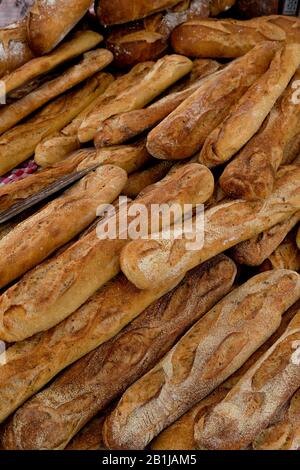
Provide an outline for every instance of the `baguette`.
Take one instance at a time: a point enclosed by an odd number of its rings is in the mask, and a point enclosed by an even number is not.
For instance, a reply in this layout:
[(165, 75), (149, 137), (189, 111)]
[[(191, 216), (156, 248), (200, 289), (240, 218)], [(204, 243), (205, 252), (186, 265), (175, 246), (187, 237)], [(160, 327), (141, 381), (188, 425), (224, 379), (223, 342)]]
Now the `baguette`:
[(9, 93), (13, 90), (18, 88), (26, 83), (42, 74), (46, 73), (63, 63), (95, 47), (102, 41), (103, 37), (99, 34), (93, 31), (83, 31), (77, 33), (68, 41), (60, 46), (50, 54), (44, 57), (35, 58), (33, 59), (10, 74), (4, 77), (3, 81), (6, 88), (6, 93)]
[(82, 61), (68, 70), (63, 74), (57, 78), (45, 84), (20, 100), (0, 110), (0, 133), (5, 132), (20, 121), (55, 97), (66, 91), (98, 72), (105, 67), (112, 61), (113, 57), (111, 53), (103, 48), (85, 53)]
[(171, 38), (172, 47), (178, 53), (191, 57), (214, 58), (234, 58), (239, 57), (245, 54), (258, 44), (264, 41), (276, 41), (281, 44), (288, 43), (300, 43), (300, 20), (297, 18), (275, 15), (243, 21), (228, 19), (198, 19), (187, 22), (177, 27), (174, 31)]
[(21, 20), (2, 29), (0, 29), (0, 78), (16, 69), (32, 59), (33, 54), (28, 44), (26, 36), (26, 20)]
[(260, 271), (275, 269), (290, 269), (298, 272), (300, 269), (300, 254), (296, 243), (295, 236), (296, 235), (295, 231), (291, 231), (288, 235), (283, 241), (265, 261), (264, 261), (260, 267)]
[[(233, 262), (225, 256), (220, 256), (188, 274), (179, 286), (151, 305), (136, 319), (116, 336), (83, 358), (66, 371), (52, 384), (19, 409), (6, 428), (5, 447), (19, 449), (53, 449), (64, 448), (73, 436), (97, 413), (101, 412), (130, 385), (156, 364), (184, 332), (219, 300), (230, 291), (236, 274), (236, 268)], [(43, 419), (46, 408), (48, 417), (47, 425)]]
[[(105, 120), (99, 128), (95, 138), (95, 146), (98, 147), (123, 143), (141, 133), (152, 128), (173, 111), (186, 99), (194, 93), (201, 84), (201, 70), (199, 70), (196, 77), (200, 79), (195, 82), (189, 83), (182, 90), (173, 92), (157, 101), (146, 108), (127, 112), (115, 115)], [(208, 61), (208, 64), (203, 64), (202, 75), (203, 78), (211, 73), (215, 72), (220, 68), (220, 64), (214, 61)]]
[[(300, 70), (299, 68), (286, 90), (278, 100), (265, 122), (260, 132), (254, 136), (235, 158), (234, 160), (227, 165), (220, 179), (220, 184), (224, 192), (232, 198), (240, 198), (248, 200), (263, 199), (267, 197), (272, 191), (276, 172), (284, 158), (289, 160), (289, 156), (284, 156), (284, 151), (297, 135), (299, 131), (300, 109), (300, 104), (293, 100), (293, 96), (295, 92), (295, 84), (300, 80)], [(216, 150), (218, 150), (218, 142), (216, 142)]]
[(253, 237), (288, 218), (300, 210), (300, 170), (299, 166), (284, 167), (279, 173), (278, 179), (273, 192), (266, 201), (249, 202), (241, 200), (232, 201), (218, 205), (207, 210), (204, 214), (204, 224), (205, 230), (203, 248), (190, 250), (186, 243), (197, 240), (203, 235), (202, 223), (198, 230), (195, 226), (192, 234), (187, 234), (188, 238), (169, 240), (133, 240), (123, 250), (121, 254), (121, 269), (129, 279), (140, 288), (158, 285), (165, 280), (186, 272), (201, 263), (241, 242)]
[(298, 313), (292, 320), (286, 331), (278, 340), (253, 366), (241, 379), (221, 403), (217, 405), (214, 409), (195, 424), (195, 438), (198, 446), (213, 449), (224, 449), (231, 450), (244, 448), (251, 443), (262, 430), (266, 428), (285, 402), (290, 399), (300, 386), (299, 344), (300, 340), (300, 314)]
[(42, 55), (49, 52), (56, 47), (86, 13), (91, 5), (91, 0), (77, 0), (74, 2), (71, 0), (51, 0), (51, 3), (47, 0), (36, 0), (30, 10), (27, 20), (27, 36), (30, 47), (36, 55)]
[(300, 277), (296, 272), (285, 270), (278, 270), (260, 274), (252, 278), (243, 285), (230, 293), (191, 328), (153, 369), (127, 389), (114, 411), (107, 417), (103, 430), (103, 437), (106, 446), (111, 449), (144, 449), (158, 433), (171, 424), (200, 400), (204, 398), (233, 373), (273, 334), (280, 325), (283, 313), (300, 297)]
[(96, 2), (96, 9), (97, 15), (101, 24), (106, 25), (122, 24), (142, 18), (150, 15), (153, 13), (161, 11), (178, 4), (181, 0), (156, 0), (152, 1), (144, 0), (131, 0), (129, 4), (127, 0), (102, 0)]
[(239, 244), (231, 250), (231, 254), (235, 261), (240, 264), (244, 264), (250, 266), (259, 266), (274, 252), (283, 241), (287, 234), (293, 229), (300, 219), (300, 212), (296, 212), (295, 214), (254, 237)]
[[(157, 290), (138, 290), (122, 276), (118, 277), (103, 287), (71, 316), (52, 329), (9, 347), (6, 352), (6, 363), (0, 367), (0, 423), (4, 420), (29, 398), (37, 392), (62, 370), (117, 334), (146, 308), (153, 302), (173, 288), (181, 279), (176, 280), (175, 284), (162, 286)], [(15, 392), (10, 394), (11, 386)]]
[[(213, 167), (224, 163), (232, 158), (254, 135), (260, 128), (260, 127), (280, 96), (284, 91), (300, 64), (300, 44), (288, 44), (284, 48), (277, 52), (267, 72), (258, 79), (247, 91), (233, 107), (226, 119), (216, 128), (211, 133), (206, 140), (200, 154), (199, 161), (209, 167)], [(297, 112), (300, 107), (292, 103), (291, 107), (297, 107), (294, 117), (295, 121), (297, 120)]]
[[(87, 227), (96, 217), (96, 210), (100, 204), (108, 204), (114, 201), (125, 185), (127, 178), (126, 172), (120, 168), (108, 165), (104, 165), (86, 176), (80, 181), (51, 202), (36, 214), (21, 223), (5, 237), (0, 242), (0, 253), (2, 253), (2, 263), (0, 260), (0, 288), (6, 285), (40, 263), (58, 248), (62, 246)], [(27, 329), (27, 318), (23, 326), (21, 319), (15, 327), (18, 331), (21, 338), (23, 329), (25, 337), (31, 336)], [(6, 328), (4, 317), (0, 324), (0, 337)], [(13, 318), (9, 315), (11, 322)]]
[(278, 418), (268, 427), (261, 432), (255, 439), (251, 446), (252, 450), (299, 450), (300, 444), (300, 423), (299, 419), (300, 415), (299, 411), (300, 409), (300, 389), (298, 389), (288, 403), (280, 413)]
[(0, 136), (0, 175), (4, 174), (33, 155), (36, 147), (43, 139), (64, 127), (80, 112), (86, 107), (96, 89), (106, 83), (110, 79), (108, 75), (99, 74), (89, 80), (78, 89), (72, 90), (66, 94), (59, 97), (43, 108), (33, 117), (28, 120), (23, 124), (16, 126)]
[(181, 159), (193, 156), (201, 147), (209, 134), (227, 115), (230, 108), (263, 73), (265, 73), (278, 47), (277, 43), (265, 42), (254, 49), (245, 56), (235, 61), (222, 70), (205, 79), (200, 87), (148, 134), (147, 147), (151, 155), (157, 158), (166, 159)]
[(141, 108), (152, 100), (166, 89), (191, 71), (192, 67), (192, 62), (188, 59), (182, 56), (174, 55), (170, 55), (158, 60), (146, 76), (138, 83), (130, 89), (120, 94), (113, 103), (109, 103), (101, 106), (83, 121), (78, 132), (80, 142), (86, 142), (94, 138), (97, 131), (103, 121), (116, 114)]
[(109, 85), (105, 92), (98, 97), (94, 99), (92, 103), (86, 108), (69, 124), (58, 134), (47, 139), (36, 148), (35, 158), (38, 163), (39, 164), (44, 167), (50, 166), (59, 161), (63, 160), (68, 154), (70, 152), (80, 148), (80, 142), (78, 138), (78, 130), (84, 119), (102, 104), (112, 103), (117, 97), (121, 93), (128, 89), (141, 80), (148, 72), (153, 64), (152, 61), (135, 66), (129, 73), (118, 78)]
[(284, 332), (300, 306), (299, 300), (284, 314), (280, 326), (276, 331), (237, 371), (218, 387), (209, 395), (203, 399), (175, 422), (167, 428), (152, 441), (151, 446), (151, 450), (196, 450), (197, 446), (194, 435), (194, 426), (196, 421), (211, 409), (225, 397), (233, 387), (253, 365), (280, 337)]
[(148, 168), (144, 170), (136, 172), (129, 176), (126, 184), (123, 189), (122, 194), (123, 194), (131, 198), (134, 198), (138, 196), (138, 194), (148, 186), (153, 184), (164, 178), (169, 171), (172, 166), (172, 162), (159, 162)]
[[(12, 341), (19, 341), (28, 336), (28, 331), (32, 335), (57, 324), (72, 313), (103, 285), (120, 271), (119, 258), (121, 250), (128, 241), (127, 226), (118, 238), (104, 238), (95, 230), (72, 245), (68, 249), (44, 262), (28, 273), (17, 283), (8, 289), (0, 298), (0, 316), (6, 323), (7, 328), (0, 333), (0, 339), (8, 338)], [(143, 204), (151, 216), (150, 210), (153, 203), (162, 204), (178, 203), (183, 209), (185, 204), (200, 203), (207, 199), (213, 191), (213, 177), (207, 168), (195, 163), (185, 165), (175, 170), (161, 181), (149, 187), (138, 199), (138, 204)], [(23, 319), (27, 327), (18, 329)], [(118, 226), (118, 216), (113, 220)], [(130, 216), (133, 221), (135, 216)]]

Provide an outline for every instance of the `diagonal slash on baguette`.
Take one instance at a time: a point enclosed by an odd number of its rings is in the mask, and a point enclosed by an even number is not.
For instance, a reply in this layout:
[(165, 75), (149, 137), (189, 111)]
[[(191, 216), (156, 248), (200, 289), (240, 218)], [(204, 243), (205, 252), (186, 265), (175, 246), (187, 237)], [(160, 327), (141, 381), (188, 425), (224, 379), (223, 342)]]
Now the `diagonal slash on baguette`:
[(15, 204), (8, 209), (0, 212), (0, 224), (6, 222), (10, 220), (21, 213), (52, 195), (69, 186), (100, 166), (101, 164), (99, 163), (83, 170), (74, 172), (68, 175), (62, 177), (44, 189), (37, 193)]

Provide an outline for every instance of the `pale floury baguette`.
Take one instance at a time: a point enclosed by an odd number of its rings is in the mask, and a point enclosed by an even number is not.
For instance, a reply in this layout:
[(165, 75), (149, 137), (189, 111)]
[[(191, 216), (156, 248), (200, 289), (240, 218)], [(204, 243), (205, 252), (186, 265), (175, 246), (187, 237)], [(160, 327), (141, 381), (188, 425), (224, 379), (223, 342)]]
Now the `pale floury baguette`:
[[(206, 140), (200, 154), (199, 161), (211, 168), (221, 164), (231, 159), (251, 138), (260, 128), (263, 122), (280, 96), (284, 91), (300, 64), (300, 44), (288, 44), (274, 55), (275, 56), (267, 72), (256, 81), (233, 107), (231, 111), (224, 121), (220, 126), (215, 128)], [(290, 104), (295, 115), (294, 120), (297, 121), (300, 104), (296, 105)], [(289, 90), (291, 95), (293, 94), (292, 90)], [(280, 163), (274, 168), (277, 169)]]
[[(96, 217), (96, 212), (99, 205), (112, 203), (120, 193), (127, 181), (127, 175), (124, 170), (116, 166), (104, 165), (86, 176), (80, 181), (51, 202), (36, 214), (21, 223), (5, 237), (0, 242), (0, 252), (2, 260), (2, 264), (0, 260), (0, 287), (4, 286), (41, 262), (58, 248), (66, 243), (88, 226)], [(23, 328), (25, 337), (30, 336), (24, 324), (20, 321), (17, 326), (20, 335)], [(5, 320), (3, 319), (2, 329), (5, 330)], [(0, 337), (2, 335), (0, 326)]]
[(225, 398), (209, 413), (200, 419), (195, 425), (195, 438), (200, 448), (233, 450), (245, 448), (256, 438), (259, 432), (266, 428), (285, 403), (296, 392), (300, 385), (300, 361), (299, 357), (300, 335), (300, 312), (292, 320), (284, 334), (278, 340), (256, 363), (242, 378)]
[(104, 73), (100, 73), (90, 79), (78, 89), (72, 90), (65, 94), (57, 98), (24, 123), (16, 126), (0, 136), (0, 175), (4, 174), (34, 154), (35, 149), (38, 143), (48, 136), (58, 131), (65, 126), (79, 113), (88, 105), (96, 90), (100, 87), (105, 87), (111, 79), (110, 75)]
[(299, 131), (300, 109), (300, 100), (296, 99), (295, 91), (297, 84), (300, 79), (300, 70), (298, 70), (292, 79), (289, 85), (277, 102), (267, 118), (261, 130), (248, 143), (226, 167), (220, 179), (220, 184), (225, 193), (231, 197), (253, 200), (266, 198), (271, 192), (273, 188), (276, 172), (282, 161), (291, 158), (285, 154), (286, 147), (292, 143)]
[[(120, 268), (119, 259), (121, 250), (128, 242), (127, 225), (122, 236), (118, 234), (118, 214), (114, 219), (116, 226), (116, 234), (111, 238), (98, 237), (98, 232), (95, 230), (75, 243), (66, 250), (44, 262), (28, 273), (17, 283), (7, 290), (0, 298), (0, 316), (6, 324), (6, 328), (0, 334), (0, 339), (9, 338), (9, 341), (19, 341), (30, 335), (54, 326), (73, 312), (81, 305), (99, 288), (118, 273)], [(195, 204), (204, 202), (211, 194), (213, 190), (213, 176), (206, 167), (195, 163), (183, 165), (179, 169), (174, 170), (161, 181), (147, 188), (137, 201), (146, 207), (150, 221), (152, 204), (166, 204), (177, 203), (184, 209), (185, 204)], [(23, 318), (26, 325), (26, 331), (18, 326)], [(129, 220), (133, 221), (137, 215), (135, 211), (134, 215), (129, 214)]]
[(45, 84), (20, 100), (7, 106), (0, 111), (0, 133), (3, 133), (14, 126), (23, 119), (36, 110), (54, 98), (68, 90), (106, 67), (113, 59), (113, 55), (105, 49), (100, 49), (88, 52), (85, 52), (83, 60), (55, 79)]
[(229, 19), (198, 19), (187, 22), (177, 27), (172, 35), (172, 45), (174, 50), (178, 53), (193, 57), (226, 58), (233, 58), (242, 56), (258, 44), (264, 41), (277, 41), (282, 44), (288, 42), (300, 43), (300, 23), (299, 18), (275, 15), (258, 18), (254, 18), (248, 21), (241, 21)]
[(264, 201), (251, 202), (239, 200), (222, 203), (204, 212), (204, 243), (202, 248), (195, 250), (190, 250), (187, 242), (195, 241), (203, 232), (202, 225), (195, 227), (192, 234), (187, 234), (188, 238), (169, 240), (135, 240), (129, 243), (123, 250), (121, 256), (121, 269), (131, 281), (141, 288), (158, 285), (168, 279), (185, 272), (219, 253), (259, 234), (288, 218), (300, 210), (300, 166), (287, 166), (280, 171), (272, 194)]
[(264, 231), (258, 235), (235, 246), (231, 251), (231, 255), (237, 263), (251, 266), (259, 266), (274, 252), (283, 241), (287, 234), (296, 226), (300, 219), (300, 212), (296, 212), (294, 215)]
[(296, 241), (296, 233), (294, 229), (287, 235), (283, 241), (274, 251), (262, 264), (260, 267), (260, 271), (268, 270), (273, 269), (290, 269), (299, 272), (300, 268), (300, 252), (297, 246)]
[(140, 192), (148, 186), (153, 184), (164, 178), (169, 171), (172, 166), (173, 162), (167, 161), (163, 161), (155, 164), (143, 170), (135, 172), (131, 175), (129, 177), (121, 193), (131, 198), (135, 198)]
[(259, 45), (243, 57), (230, 64), (222, 70), (205, 79), (200, 87), (149, 133), (147, 145), (149, 151), (154, 157), (165, 159), (182, 159), (192, 156), (200, 149), (209, 133), (224, 120), (232, 106), (261, 75), (265, 73), (279, 46), (272, 42)]
[(145, 62), (133, 67), (130, 72), (118, 78), (111, 83), (103, 95), (95, 98), (88, 107), (83, 110), (75, 119), (58, 133), (52, 136), (48, 137), (35, 148), (35, 161), (40, 165), (44, 167), (50, 166), (59, 161), (63, 160), (70, 152), (80, 148), (81, 144), (78, 138), (78, 130), (84, 119), (102, 104), (112, 103), (117, 97), (121, 93), (130, 88), (140, 81), (148, 73), (154, 62)]
[(280, 337), (285, 331), (288, 325), (297, 312), (300, 305), (298, 300), (284, 315), (279, 327), (276, 331), (237, 371), (218, 387), (209, 395), (203, 399), (175, 422), (161, 433), (151, 442), (151, 450), (196, 450), (197, 446), (194, 435), (194, 426), (196, 421), (221, 401), (244, 375), (256, 362)]
[(127, 389), (114, 411), (109, 415), (104, 425), (103, 434), (105, 445), (112, 449), (144, 449), (158, 433), (171, 424), (200, 400), (210, 393), (240, 367), (277, 329), (280, 325), (283, 313), (300, 298), (300, 277), (296, 272), (285, 270), (279, 270), (259, 274), (231, 292), (213, 308), (188, 331), (159, 363), (149, 372)]
[(67, 41), (50, 54), (43, 57), (34, 58), (13, 72), (3, 78), (3, 81), (6, 89), (6, 93), (9, 93), (13, 90), (20, 87), (35, 78), (50, 71), (61, 64), (93, 48), (102, 41), (103, 37), (99, 34), (93, 31), (84, 31), (76, 33), (69, 41)]
[(185, 85), (183, 89), (176, 90), (147, 107), (143, 109), (135, 110), (119, 114), (111, 117), (104, 121), (100, 127), (95, 137), (95, 145), (98, 147), (123, 143), (141, 133), (152, 128), (173, 111), (199, 87), (202, 78), (215, 72), (221, 67), (220, 64), (214, 61), (205, 61), (202, 68), (199, 63), (195, 67), (195, 72), (190, 79)]
[(33, 54), (27, 42), (26, 27), (26, 20), (21, 20), (2, 29), (0, 29), (0, 78), (16, 69), (33, 58)]
[(52, 50), (56, 45), (60, 43), (63, 39), (80, 20), (88, 10), (92, 3), (91, 0), (77, 0), (74, 2), (71, 0), (35, 0), (29, 12), (27, 20), (27, 35), (30, 47), (36, 55), (42, 55)]
[(78, 134), (80, 142), (86, 142), (94, 138), (100, 126), (104, 120), (116, 114), (142, 108), (169, 87), (192, 70), (192, 61), (185, 57), (174, 54), (172, 55), (167, 55), (158, 60), (146, 76), (137, 84), (126, 92), (121, 93), (113, 102), (106, 105), (102, 104), (100, 107), (84, 120), (79, 129)]
[[(45, 332), (38, 334), (27, 340), (18, 343), (8, 348), (6, 352), (6, 363), (0, 366), (0, 422), (2, 422), (22, 404), (50, 381), (56, 375), (62, 370), (113, 337), (153, 302), (173, 288), (180, 282), (181, 278), (171, 285), (166, 284), (155, 290), (137, 290), (124, 276), (120, 275), (103, 287), (81, 307), (68, 318), (55, 327)], [(10, 392), (13, 386), (13, 393)]]
[[(236, 274), (236, 268), (233, 261), (222, 255), (189, 273), (176, 288), (151, 305), (136, 319), (116, 336), (73, 365), (52, 384), (19, 409), (6, 428), (4, 448), (27, 449), (63, 449), (70, 440), (93, 416), (102, 411), (130, 385), (155, 365), (172, 346), (181, 335), (206, 312), (230, 291)], [(46, 410), (48, 418), (47, 422), (43, 418)]]

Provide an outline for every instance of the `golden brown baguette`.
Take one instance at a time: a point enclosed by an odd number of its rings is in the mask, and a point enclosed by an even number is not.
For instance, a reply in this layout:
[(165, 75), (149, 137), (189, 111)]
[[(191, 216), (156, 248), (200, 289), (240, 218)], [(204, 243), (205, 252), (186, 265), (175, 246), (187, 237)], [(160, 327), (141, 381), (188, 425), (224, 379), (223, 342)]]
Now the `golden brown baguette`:
[(218, 387), (209, 395), (203, 399), (175, 422), (161, 433), (151, 442), (151, 450), (196, 450), (197, 446), (194, 435), (194, 424), (206, 413), (226, 396), (232, 388), (255, 363), (280, 337), (283, 334), (291, 320), (297, 312), (300, 304), (298, 300), (283, 316), (280, 326), (276, 331), (237, 371)]
[(110, 25), (126, 23), (132, 21), (151, 15), (151, 14), (168, 8), (178, 4), (181, 0), (156, 0), (152, 1), (146, 0), (131, 0), (129, 3), (125, 0), (100, 0), (102, 1), (97, 1), (96, 10), (100, 22), (104, 25)]
[(149, 71), (153, 64), (152, 62), (146, 62), (133, 67), (130, 72), (118, 78), (112, 83), (108, 87), (105, 92), (98, 97), (94, 99), (92, 103), (78, 115), (75, 117), (76, 118), (58, 134), (47, 139), (39, 145), (37, 147), (35, 157), (37, 163), (44, 167), (52, 165), (56, 162), (64, 159), (68, 154), (70, 152), (80, 148), (80, 142), (78, 138), (78, 130), (84, 119), (102, 104), (107, 104), (114, 101), (118, 95), (128, 89), (141, 80)]
[[(236, 268), (233, 261), (222, 255), (189, 273), (177, 287), (151, 305), (136, 319), (116, 336), (83, 358), (67, 370), (52, 384), (19, 409), (6, 428), (5, 439), (5, 447), (19, 449), (51, 449), (64, 448), (77, 431), (97, 413), (102, 411), (130, 385), (155, 365), (183, 333), (230, 291), (236, 274)], [(43, 418), (46, 408), (48, 417), (47, 424)], [(77, 416), (80, 409), (80, 418)]]
[[(232, 158), (254, 135), (260, 128), (265, 119), (275, 104), (277, 100), (283, 92), (294, 75), (300, 63), (300, 43), (298, 44), (289, 44), (276, 53), (267, 72), (263, 75), (253, 84), (233, 107), (226, 119), (217, 127), (213, 130), (206, 140), (200, 154), (199, 161), (209, 167), (213, 167), (224, 163)], [(300, 106), (298, 105), (294, 115), (294, 119), (297, 120), (297, 112)], [(296, 107), (293, 102), (292, 106)]]
[(300, 253), (296, 243), (296, 232), (293, 230), (287, 235), (283, 241), (274, 251), (262, 264), (260, 267), (260, 271), (263, 271), (273, 269), (290, 269), (299, 272), (300, 268)]
[(290, 157), (284, 154), (287, 147), (297, 135), (299, 131), (300, 109), (300, 102), (293, 100), (295, 92), (295, 84), (300, 80), (300, 71), (299, 68), (290, 83), (271, 111), (262, 128), (248, 143), (226, 167), (220, 179), (220, 184), (224, 192), (229, 196), (233, 198), (240, 198), (249, 200), (264, 199), (270, 194), (273, 188), (276, 171), (284, 159), (290, 159)]
[(277, 41), (282, 44), (287, 42), (292, 43), (300, 43), (300, 20), (294, 17), (278, 16), (274, 15), (243, 21), (228, 19), (216, 19), (192, 20), (177, 27), (172, 34), (172, 47), (176, 52), (190, 57), (217, 58), (234, 58), (242, 56), (258, 44), (264, 41)]
[(164, 159), (183, 159), (194, 155), (200, 149), (209, 133), (226, 117), (231, 107), (261, 75), (265, 73), (278, 47), (276, 43), (267, 42), (258, 46), (243, 57), (230, 64), (224, 69), (203, 80), (202, 85), (148, 134), (147, 148), (154, 157)]
[(42, 74), (46, 73), (63, 63), (93, 48), (101, 42), (103, 38), (101, 35), (93, 31), (84, 31), (76, 33), (69, 41), (67, 41), (50, 54), (44, 57), (34, 58), (19, 68), (15, 71), (4, 77), (3, 81), (6, 88), (6, 93), (9, 93), (13, 90), (20, 87), (26, 83)]
[(90, 79), (77, 89), (71, 91), (57, 98), (24, 123), (16, 126), (0, 136), (0, 175), (4, 174), (8, 171), (27, 159), (32, 156), (36, 147), (43, 139), (64, 127), (80, 112), (90, 103), (91, 96), (100, 85), (107, 82), (108, 76), (101, 73)]
[(296, 272), (285, 270), (276, 270), (257, 275), (230, 293), (214, 307), (186, 333), (153, 369), (127, 389), (116, 407), (106, 420), (103, 430), (104, 444), (111, 449), (144, 449), (155, 436), (210, 393), (240, 367), (277, 329), (280, 325), (283, 313), (300, 298), (300, 277)]
[(231, 250), (231, 254), (236, 262), (240, 264), (244, 264), (250, 266), (259, 266), (274, 252), (283, 241), (286, 236), (300, 220), (300, 212), (298, 212), (256, 236), (237, 245)]
[(75, 4), (72, 0), (51, 0), (51, 3), (47, 0), (36, 0), (30, 10), (27, 20), (27, 36), (30, 47), (36, 55), (42, 55), (49, 52), (57, 46), (69, 32), (80, 20), (88, 10), (92, 2), (89, 0), (76, 0)]
[(250, 369), (235, 386), (222, 402), (209, 413), (200, 419), (195, 425), (195, 438), (200, 448), (235, 450), (244, 448), (250, 444), (262, 430), (266, 428), (285, 403), (296, 392), (300, 385), (299, 360), (300, 328), (300, 314), (298, 313), (292, 320), (284, 334), (278, 340)]
[(0, 77), (2, 77), (6, 74), (11, 72), (27, 62), (33, 57), (33, 53), (29, 47), (26, 36), (26, 20), (21, 20), (21, 21), (10, 25), (0, 30)]
[(94, 138), (102, 122), (103, 121), (116, 114), (142, 108), (167, 88), (191, 71), (192, 67), (192, 62), (185, 57), (173, 54), (165, 56), (156, 62), (145, 77), (138, 83), (130, 89), (120, 94), (113, 103), (103, 104), (100, 107), (84, 120), (79, 129), (78, 135), (81, 142), (86, 142)]
[(270, 425), (259, 434), (251, 445), (251, 449), (256, 450), (299, 450), (300, 446), (300, 389), (298, 389), (293, 396), (280, 412), (278, 417)]
[[(0, 298), (0, 315), (7, 325), (0, 335), (0, 339), (8, 338), (12, 341), (19, 341), (33, 334), (55, 325), (71, 314), (104, 284), (117, 274), (120, 268), (119, 257), (121, 250), (128, 241), (127, 226), (124, 233), (118, 238), (104, 238), (95, 230), (72, 245), (68, 249), (44, 262), (28, 273), (18, 282), (8, 289)], [(165, 204), (177, 203), (184, 209), (184, 204), (195, 204), (204, 202), (211, 194), (213, 190), (213, 177), (206, 167), (194, 163), (185, 165), (175, 170), (159, 182), (151, 186), (139, 197), (138, 202), (146, 207), (150, 219), (152, 203)], [(18, 328), (23, 319), (27, 327)], [(134, 221), (136, 215), (128, 218)], [(118, 226), (118, 216), (114, 220)]]
[[(0, 288), (6, 285), (40, 263), (58, 248), (62, 246), (87, 227), (96, 217), (96, 212), (99, 205), (112, 203), (120, 193), (127, 181), (127, 173), (120, 168), (110, 165), (104, 165), (86, 176), (60, 196), (48, 204), (36, 214), (21, 223), (5, 237), (0, 242), (0, 251), (3, 257), (2, 267), (0, 261)], [(17, 326), (21, 338), (23, 327), (25, 337), (30, 336), (30, 330), (27, 332), (27, 321), (24, 326), (21, 319)], [(6, 321), (3, 317), (3, 322), (0, 321), (0, 337), (4, 333)]]
[(15, 125), (20, 121), (52, 99), (68, 90), (98, 72), (105, 67), (112, 61), (113, 57), (111, 53), (104, 48), (84, 53), (84, 58), (76, 65), (69, 69), (59, 77), (45, 84), (20, 100), (7, 106), (0, 111), (0, 133), (3, 133)]
[[(100, 345), (113, 337), (153, 302), (173, 288), (181, 280), (180, 278), (172, 285), (164, 285), (159, 289), (149, 291), (136, 289), (124, 276), (119, 276), (102, 288), (81, 307), (68, 318), (52, 329), (9, 347), (6, 352), (6, 363), (0, 367), (0, 423), (4, 420), (29, 398), (37, 392), (62, 370)], [(11, 386), (14, 390), (14, 394), (10, 394)]]
[(169, 171), (172, 166), (172, 162), (159, 162), (146, 169), (136, 172), (129, 176), (127, 182), (121, 193), (131, 198), (135, 198), (138, 194), (148, 186), (153, 184), (164, 178)]
[(73, 451), (76, 450), (106, 450), (104, 444), (102, 437), (102, 428), (107, 414), (103, 412), (100, 416), (93, 419), (75, 436), (65, 449)]
[[(251, 238), (285, 220), (300, 210), (300, 166), (289, 166), (280, 170), (274, 190), (270, 197), (264, 201), (250, 202), (239, 200), (222, 203), (204, 212), (204, 233), (201, 223), (197, 231), (196, 224), (191, 234), (187, 234), (180, 239), (170, 240), (135, 240), (129, 243), (123, 250), (121, 256), (121, 269), (131, 281), (140, 288), (146, 288), (150, 285), (153, 287), (170, 278), (177, 277), (180, 273), (184, 273), (210, 258), (241, 242)], [(204, 234), (204, 241), (203, 246), (198, 249), (190, 249), (189, 243), (201, 239)]]
[(98, 147), (123, 143), (141, 133), (152, 128), (173, 111), (199, 87), (201, 83), (201, 79), (210, 74), (217, 71), (221, 65), (214, 61), (208, 61), (203, 65), (203, 69), (200, 69), (200, 63), (197, 73), (198, 81), (190, 83), (189, 81), (182, 91), (176, 91), (162, 98), (144, 109), (135, 110), (115, 115), (105, 120), (99, 128), (95, 138), (95, 146)]

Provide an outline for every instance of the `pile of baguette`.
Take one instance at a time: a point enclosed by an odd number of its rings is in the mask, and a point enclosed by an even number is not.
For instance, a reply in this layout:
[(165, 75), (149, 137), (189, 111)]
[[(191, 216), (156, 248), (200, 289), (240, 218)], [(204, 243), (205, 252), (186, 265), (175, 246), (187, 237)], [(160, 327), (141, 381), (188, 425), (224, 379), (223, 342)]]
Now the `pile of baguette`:
[[(66, 176), (82, 170), (91, 170), (72, 186), (0, 226), (0, 440), (4, 450), (131, 450), (300, 450), (300, 19), (281, 16), (260, 17), (249, 20), (211, 18), (233, 5), (234, 1), (99, 0), (91, 12), (91, 1), (37, 0), (22, 23), (0, 32), (0, 39), (9, 53), (4, 61), (0, 51), (0, 68), (8, 102), (0, 107), (0, 176), (33, 157), (40, 168), (36, 173), (0, 188), (0, 211), (6, 211)], [(97, 229), (106, 217), (97, 215), (98, 206), (112, 204), (121, 211), (120, 195), (125, 196), (129, 208), (135, 201), (149, 209), (155, 204), (204, 206), (204, 246), (190, 251), (187, 243), (199, 238), (201, 228), (194, 219), (189, 233), (180, 238), (99, 239)]]

